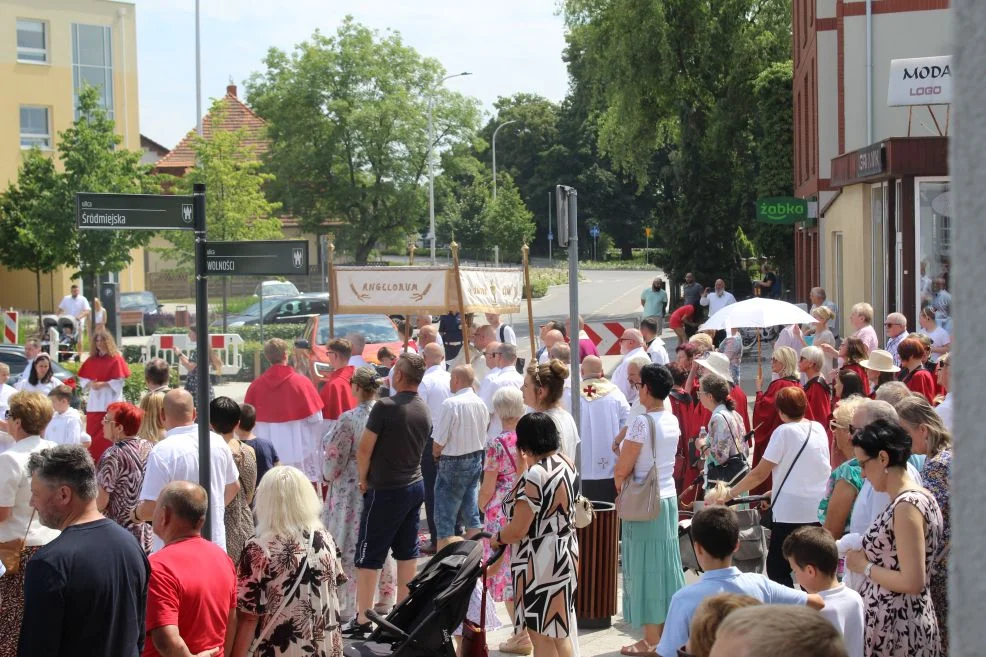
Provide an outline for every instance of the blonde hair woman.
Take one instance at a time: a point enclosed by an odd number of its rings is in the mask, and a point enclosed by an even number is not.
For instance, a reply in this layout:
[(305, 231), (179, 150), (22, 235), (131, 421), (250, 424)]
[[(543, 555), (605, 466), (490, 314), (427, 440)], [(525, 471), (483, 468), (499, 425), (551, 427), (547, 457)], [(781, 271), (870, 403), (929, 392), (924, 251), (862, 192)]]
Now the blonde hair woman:
[(164, 438), (166, 432), (162, 421), (163, 415), (165, 391), (157, 391), (145, 395), (141, 401), (139, 407), (143, 414), (137, 437), (155, 444)]
[(91, 339), (89, 358), (84, 361), (78, 372), (80, 385), (89, 391), (89, 396), (86, 409), (86, 432), (91, 436), (90, 453), (97, 464), (101, 455), (112, 444), (105, 437), (103, 431), (103, 419), (110, 404), (123, 401), (123, 389), (125, 381), (130, 375), (129, 367), (119, 352), (113, 339), (106, 330), (96, 330)]
[[(815, 346), (822, 350), (825, 356), (822, 367), (822, 373), (827, 379), (833, 368), (833, 360), (830, 353), (837, 353), (834, 335), (828, 325), (835, 317), (835, 313), (826, 306), (817, 306), (810, 314), (817, 320), (812, 326), (813, 339), (810, 346)], [(802, 336), (802, 343), (808, 344)]]
[(232, 657), (244, 657), (248, 654), (279, 655), (300, 655), (304, 654), (341, 655), (343, 650), (337, 589), (345, 579), (336, 544), (319, 519), (322, 504), (305, 474), (291, 466), (275, 466), (266, 473), (256, 491), (257, 534), (246, 543), (239, 562), (237, 600), (238, 618), (232, 652)]
[(559, 452), (574, 462), (576, 454), (576, 448), (580, 439), (577, 426), (572, 416), (563, 406), (562, 399), (565, 384), (570, 372), (568, 367), (559, 359), (551, 359), (548, 363), (530, 365), (527, 369), (522, 390), (524, 403), (536, 411), (540, 411), (551, 417), (557, 427), (561, 444)]
[(17, 392), (9, 398), (8, 430), (15, 443), (0, 455), (0, 523), (0, 542), (24, 541), (25, 549), (13, 555), (13, 562), (4, 554), (4, 562), (7, 572), (0, 579), (0, 638), (0, 655), (16, 655), (24, 606), (24, 572), (28, 560), (43, 546), (58, 536), (59, 532), (44, 526), (30, 505), (31, 495), (28, 461), (32, 454), (57, 445), (40, 437), (53, 416), (53, 407), (48, 397), (36, 392)]

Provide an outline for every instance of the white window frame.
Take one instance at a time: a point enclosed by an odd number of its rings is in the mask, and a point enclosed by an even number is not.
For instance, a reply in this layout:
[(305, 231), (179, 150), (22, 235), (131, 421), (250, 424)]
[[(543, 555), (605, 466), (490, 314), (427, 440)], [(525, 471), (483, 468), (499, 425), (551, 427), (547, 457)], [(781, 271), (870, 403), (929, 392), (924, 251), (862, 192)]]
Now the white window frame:
[(914, 242), (914, 263), (915, 281), (914, 285), (915, 299), (915, 317), (919, 317), (921, 310), (921, 277), (920, 273), (921, 253), (921, 236), (922, 232), (921, 219), (921, 210), (920, 187), (921, 183), (947, 182), (951, 185), (953, 179), (949, 176), (927, 176), (923, 177), (914, 177), (913, 182), (914, 220), (915, 237)]
[[(36, 23), (41, 25), (44, 42), (44, 46), (42, 49), (32, 48), (26, 48), (16, 45), (16, 58), (18, 63), (37, 65), (50, 65), (50, 59), (49, 51), (50, 47), (50, 32), (48, 22), (41, 19), (25, 18), (17, 18), (15, 24), (15, 44), (20, 23)], [(21, 52), (37, 54), (42, 54), (44, 58), (42, 61), (31, 59), (25, 59), (21, 57)]]
[(44, 151), (48, 151), (52, 150), (52, 129), (51, 108), (47, 106), (33, 105), (20, 105), (18, 113), (18, 119), (20, 124), (20, 110), (27, 109), (43, 110), (45, 113), (47, 133), (44, 135), (45, 143), (41, 144), (25, 144), (24, 139), (37, 140), (43, 136), (33, 133), (24, 133), (22, 128), (19, 124), (21, 150), (29, 150), (36, 146)]

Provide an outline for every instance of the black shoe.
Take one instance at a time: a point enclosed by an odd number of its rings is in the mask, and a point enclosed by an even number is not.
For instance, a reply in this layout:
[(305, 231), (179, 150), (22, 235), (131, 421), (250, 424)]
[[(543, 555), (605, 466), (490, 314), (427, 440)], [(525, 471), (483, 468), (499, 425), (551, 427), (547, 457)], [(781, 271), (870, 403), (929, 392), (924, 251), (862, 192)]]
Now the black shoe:
[(370, 622), (360, 624), (356, 618), (354, 618), (340, 630), (344, 639), (357, 640), (363, 640), (367, 639), (374, 629)]

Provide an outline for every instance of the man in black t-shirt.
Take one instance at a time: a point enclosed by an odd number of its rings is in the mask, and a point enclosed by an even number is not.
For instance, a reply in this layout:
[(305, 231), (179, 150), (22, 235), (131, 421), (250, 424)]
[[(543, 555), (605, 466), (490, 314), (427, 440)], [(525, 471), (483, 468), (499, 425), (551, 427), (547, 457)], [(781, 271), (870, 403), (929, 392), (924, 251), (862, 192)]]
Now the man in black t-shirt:
[(398, 596), (401, 600), (407, 596), (407, 585), (416, 573), (416, 561), (419, 555), (418, 531), (421, 508), (424, 501), (424, 487), (421, 469), (422, 453), (431, 434), (432, 421), (428, 407), (417, 391), (426, 369), (423, 357), (419, 354), (403, 353), (394, 368), (391, 385), (397, 394), (377, 402), (372, 408), (357, 450), (359, 485), (363, 498), (355, 563), (357, 571), (357, 617), (343, 629), (343, 637), (360, 640), (370, 634), (372, 627), (364, 612), (372, 607), (380, 571), (391, 549), (397, 562)]
[(61, 530), (61, 534), (38, 551), (25, 566), (24, 611), (18, 650), (19, 657), (137, 657), (142, 653), (145, 637), (146, 596), (150, 571), (149, 562), (132, 534), (97, 511), (97, 489), (94, 463), (87, 450), (79, 445), (60, 445), (32, 454), (28, 463), (33, 501), (38, 520), (49, 528)]

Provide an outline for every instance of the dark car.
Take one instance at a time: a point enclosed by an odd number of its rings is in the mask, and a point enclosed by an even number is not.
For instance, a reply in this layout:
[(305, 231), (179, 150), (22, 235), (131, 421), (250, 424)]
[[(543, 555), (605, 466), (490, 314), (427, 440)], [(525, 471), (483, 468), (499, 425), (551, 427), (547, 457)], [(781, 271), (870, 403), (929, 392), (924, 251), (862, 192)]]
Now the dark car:
[(161, 311), (162, 306), (158, 301), (154, 293), (149, 291), (140, 291), (138, 292), (128, 292), (120, 293), (119, 297), (120, 311), (143, 311), (145, 315), (154, 315)]
[[(328, 294), (306, 294), (297, 296), (283, 297), (265, 297), (263, 301), (263, 310), (264, 324), (305, 323), (311, 315), (320, 315), (328, 313)], [(256, 325), (260, 324), (261, 304), (259, 301), (241, 312), (227, 317), (227, 328), (233, 328), (250, 325)]]
[[(17, 383), (22, 375), (27, 364), (27, 359), (23, 346), (17, 345), (0, 345), (0, 362), (5, 363), (10, 368), (10, 376), (6, 384), (13, 386)], [(52, 361), (52, 370), (55, 377), (76, 391), (73, 401), (73, 406), (78, 407), (77, 399), (78, 383), (77, 376), (57, 362)]]

